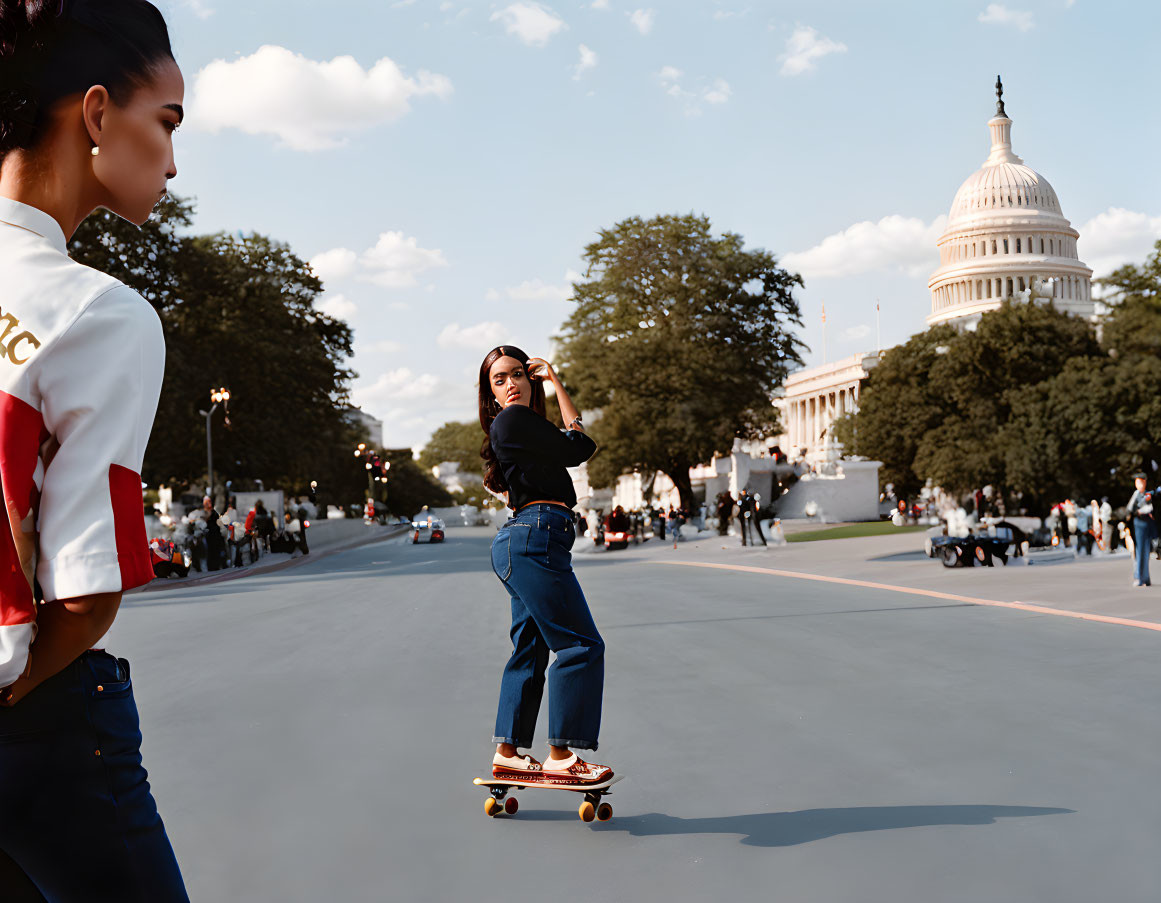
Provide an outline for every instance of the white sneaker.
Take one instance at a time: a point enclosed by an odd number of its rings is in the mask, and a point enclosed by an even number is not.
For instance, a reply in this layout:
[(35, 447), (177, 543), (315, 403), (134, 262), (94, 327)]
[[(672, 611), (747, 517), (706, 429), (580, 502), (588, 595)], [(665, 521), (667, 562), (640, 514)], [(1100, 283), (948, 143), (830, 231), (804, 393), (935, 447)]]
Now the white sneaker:
[(539, 777), (542, 770), (541, 764), (534, 761), (530, 755), (506, 757), (497, 752), (493, 760), (493, 776), (497, 778), (513, 777), (517, 778), (533, 776)]
[(543, 779), (554, 784), (593, 784), (605, 782), (613, 777), (613, 770), (609, 767), (585, 762), (574, 753), (569, 757), (561, 760), (549, 758), (543, 766)]

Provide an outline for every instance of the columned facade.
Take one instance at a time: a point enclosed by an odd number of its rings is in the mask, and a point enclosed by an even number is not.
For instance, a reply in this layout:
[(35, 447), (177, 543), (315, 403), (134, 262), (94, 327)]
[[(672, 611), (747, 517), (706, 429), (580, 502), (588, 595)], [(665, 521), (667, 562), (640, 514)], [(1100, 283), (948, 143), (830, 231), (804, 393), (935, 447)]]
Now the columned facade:
[(821, 460), (832, 423), (841, 416), (857, 411), (861, 382), (878, 361), (876, 354), (858, 354), (839, 361), (799, 371), (790, 375), (783, 385), (783, 395), (776, 400), (783, 431), (779, 439), (780, 446), (791, 458), (804, 457), (811, 461)]

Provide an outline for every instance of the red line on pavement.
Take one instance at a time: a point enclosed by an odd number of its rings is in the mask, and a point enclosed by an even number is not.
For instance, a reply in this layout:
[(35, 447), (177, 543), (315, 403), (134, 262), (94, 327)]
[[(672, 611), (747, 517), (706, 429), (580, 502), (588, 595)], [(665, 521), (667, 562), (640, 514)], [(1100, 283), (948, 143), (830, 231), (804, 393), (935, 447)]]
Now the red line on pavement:
[(1161, 624), (1151, 622), (1107, 616), (1084, 612), (1075, 612), (1020, 602), (1010, 602), (984, 599), (930, 590), (845, 578), (750, 566), (688, 561), (659, 561), (641, 562), (648, 564), (685, 566), (729, 570), (885, 590), (908, 594), (962, 602), (977, 605), (1002, 608), (1138, 628), (1161, 632)]

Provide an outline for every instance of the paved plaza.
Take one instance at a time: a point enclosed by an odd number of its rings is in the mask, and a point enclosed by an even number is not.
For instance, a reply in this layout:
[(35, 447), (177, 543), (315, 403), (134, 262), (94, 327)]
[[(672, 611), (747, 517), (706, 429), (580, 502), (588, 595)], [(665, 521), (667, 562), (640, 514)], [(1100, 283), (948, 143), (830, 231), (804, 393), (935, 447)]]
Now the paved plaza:
[[(608, 647), (603, 743), (597, 759), (629, 775), (610, 796), (616, 812), (610, 823), (581, 823), (572, 794), (525, 791), (518, 815), (489, 820), (472, 777), (486, 773), (500, 672), (507, 654), (508, 601), (489, 564), (490, 529), (452, 529), (444, 547), (385, 540), (275, 573), (128, 596), (107, 645), (133, 662), (147, 766), (193, 899), (252, 901), (502, 901), (540, 896), (601, 901), (785, 900), (824, 903), (923, 901), (1156, 901), (1161, 872), (1154, 848), (1161, 829), (1156, 750), (1161, 749), (1161, 631), (1161, 590), (1133, 590), (1127, 560), (1055, 561), (1004, 569), (949, 571), (920, 555), (921, 534), (796, 544), (768, 550), (745, 550), (714, 536), (672, 547), (655, 541), (622, 552), (577, 554), (573, 560)], [(1142, 626), (1067, 617), (1082, 611)], [(534, 754), (545, 755), (543, 713)]]

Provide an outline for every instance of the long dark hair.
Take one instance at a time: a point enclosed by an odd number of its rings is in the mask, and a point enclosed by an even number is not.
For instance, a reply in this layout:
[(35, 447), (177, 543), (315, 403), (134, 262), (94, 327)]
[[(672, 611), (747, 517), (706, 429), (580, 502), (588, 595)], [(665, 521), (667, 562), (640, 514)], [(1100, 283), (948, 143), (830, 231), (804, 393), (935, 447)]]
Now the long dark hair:
[[(509, 488), (500, 469), (498, 459), (490, 443), (490, 428), (495, 418), (502, 409), (491, 388), (490, 371), (495, 362), (505, 356), (516, 359), (527, 369), (528, 355), (516, 346), (498, 346), (488, 353), (481, 364), (479, 380), (479, 418), (485, 437), (480, 454), (485, 463), (484, 485), (493, 492), (500, 493), (508, 492)], [(542, 416), (548, 416), (543, 380), (531, 380), (532, 394), (530, 408)]]
[(84, 93), (94, 85), (104, 85), (114, 102), (124, 107), (135, 88), (145, 85), (158, 65), (174, 58), (167, 27), (161, 12), (147, 0), (0, 0), (0, 160), (11, 150), (34, 148), (43, 135), (51, 107), (62, 98)]

